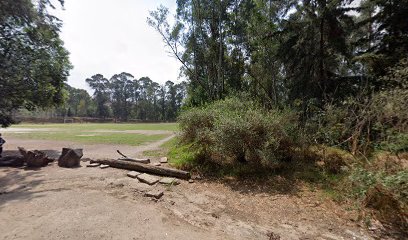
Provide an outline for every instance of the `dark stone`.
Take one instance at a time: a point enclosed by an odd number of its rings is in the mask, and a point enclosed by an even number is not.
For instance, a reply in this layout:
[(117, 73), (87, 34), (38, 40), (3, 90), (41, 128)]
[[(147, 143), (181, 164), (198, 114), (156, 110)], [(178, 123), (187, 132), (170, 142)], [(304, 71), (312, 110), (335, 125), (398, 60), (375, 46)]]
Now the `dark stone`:
[(62, 151), (62, 153), (58, 160), (58, 166), (63, 167), (71, 168), (80, 166), (80, 160), (83, 155), (83, 150), (81, 149), (75, 149), (63, 148)]

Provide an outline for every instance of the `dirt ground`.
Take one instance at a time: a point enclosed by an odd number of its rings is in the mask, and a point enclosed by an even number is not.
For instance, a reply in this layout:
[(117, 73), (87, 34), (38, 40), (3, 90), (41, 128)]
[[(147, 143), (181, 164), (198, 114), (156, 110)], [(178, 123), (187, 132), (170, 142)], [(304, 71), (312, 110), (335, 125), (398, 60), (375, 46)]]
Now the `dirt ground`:
[[(59, 168), (55, 162), (41, 169), (9, 168), (0, 168), (0, 239), (190, 239), (278, 239), (269, 236), (280, 236), (280, 239), (372, 239), (369, 232), (356, 221), (356, 213), (346, 210), (315, 192), (299, 186), (280, 191), (272, 190), (266, 186), (225, 180), (221, 181), (196, 180), (192, 183), (181, 180), (181, 185), (171, 186), (156, 185), (150, 186), (126, 176), (127, 171), (113, 168), (102, 169), (84, 167), (88, 162), (82, 162), (82, 167), (73, 169)], [(84, 149), (85, 157), (94, 158), (106, 157), (117, 158), (116, 148), (137, 157), (144, 151), (157, 149), (168, 138), (158, 142), (140, 147), (104, 145), (81, 145)], [(17, 146), (23, 146), (28, 149), (45, 149), (51, 155), (58, 155), (61, 148), (66, 146), (77, 147), (76, 143), (62, 142), (8, 139), (6, 153), (11, 154)], [(164, 195), (158, 202), (144, 196), (144, 192), (157, 188), (164, 191)]]

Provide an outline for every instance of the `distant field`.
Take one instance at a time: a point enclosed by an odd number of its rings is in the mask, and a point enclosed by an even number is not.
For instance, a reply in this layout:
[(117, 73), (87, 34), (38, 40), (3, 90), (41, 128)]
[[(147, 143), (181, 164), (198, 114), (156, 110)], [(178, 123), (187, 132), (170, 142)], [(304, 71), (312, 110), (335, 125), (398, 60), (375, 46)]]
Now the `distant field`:
[(60, 129), (81, 130), (88, 130), (86, 131), (95, 130), (101, 130), (99, 129), (108, 130), (162, 130), (175, 131), (179, 128), (177, 123), (145, 123), (125, 124), (117, 123), (119, 124), (111, 123), (83, 123), (49, 124), (27, 124), (19, 124), (13, 125), (9, 128), (56, 128)]
[(90, 124), (84, 124), (18, 124), (6, 129), (2, 129), (5, 138), (9, 137), (27, 139), (66, 141), (79, 142), (91, 144), (93, 143), (116, 144), (123, 144), (135, 146), (146, 143), (160, 140), (170, 135), (175, 131), (177, 131), (177, 123), (138, 124), (107, 124), (103, 123), (99, 124), (94, 123)]

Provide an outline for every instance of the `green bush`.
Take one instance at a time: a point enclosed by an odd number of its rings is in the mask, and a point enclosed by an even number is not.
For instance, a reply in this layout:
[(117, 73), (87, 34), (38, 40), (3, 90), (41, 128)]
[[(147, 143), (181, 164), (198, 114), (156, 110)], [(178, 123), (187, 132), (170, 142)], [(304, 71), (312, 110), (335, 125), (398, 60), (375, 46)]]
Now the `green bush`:
[(397, 197), (397, 199), (403, 203), (403, 204), (408, 205), (408, 170), (403, 170), (398, 172), (394, 174), (387, 174), (384, 172), (376, 172), (361, 168), (356, 167), (349, 176), (349, 180), (352, 184), (352, 194), (356, 197), (360, 198), (365, 196), (368, 189), (375, 186), (379, 184), (383, 186)]
[(300, 136), (297, 125), (297, 118), (295, 114), (289, 111), (273, 110), (268, 111), (263, 109), (256, 102), (235, 98), (228, 98), (200, 108), (193, 108), (182, 113), (178, 120), (180, 124), (181, 134), (181, 140), (186, 143), (191, 144), (202, 153), (205, 155), (207, 160), (224, 165), (228, 164), (247, 163), (258, 165), (270, 166), (285, 160), (289, 160), (295, 150), (299, 148)]
[(336, 146), (348, 150), (354, 154), (358, 153), (367, 156), (374, 150), (378, 149), (385, 150), (396, 153), (408, 151), (408, 108), (406, 107), (408, 100), (408, 58), (387, 71), (386, 75), (377, 80), (379, 85), (378, 89), (373, 89), (369, 88), (361, 90), (359, 95), (353, 96), (335, 104), (326, 104), (323, 109), (314, 110), (312, 116), (307, 120), (306, 125), (309, 135), (313, 137), (316, 142), (332, 146)]

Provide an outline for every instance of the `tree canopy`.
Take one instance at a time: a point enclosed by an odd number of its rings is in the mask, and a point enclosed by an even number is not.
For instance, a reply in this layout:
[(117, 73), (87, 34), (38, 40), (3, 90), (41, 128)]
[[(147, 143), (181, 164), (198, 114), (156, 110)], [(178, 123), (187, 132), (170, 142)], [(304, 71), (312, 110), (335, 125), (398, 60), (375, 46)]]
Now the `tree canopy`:
[(137, 80), (131, 73), (122, 72), (122, 73), (113, 75), (109, 80), (99, 73), (85, 80), (94, 91), (94, 100), (96, 107), (95, 117), (104, 118), (113, 117), (122, 121), (127, 121), (132, 118), (144, 121), (174, 121), (186, 97), (186, 83), (182, 82), (177, 84), (171, 81), (167, 81), (166, 83), (161, 85), (147, 77), (143, 77)]
[[(41, 0), (37, 1), (23, 0), (1, 0), (0, 5), (0, 123), (3, 127), (12, 123), (12, 112), (19, 108), (26, 108), (30, 110), (34, 109), (38, 107), (43, 108), (57, 105), (62, 103), (62, 90), (71, 66), (68, 57), (68, 52), (64, 47), (59, 35), (61, 24), (60, 20), (47, 12), (51, 8), (55, 8), (50, 0)], [(63, 0), (59, 0), (59, 4), (63, 4)]]
[(319, 108), (328, 103), (339, 102), (365, 89), (378, 89), (380, 79), (386, 72), (388, 67), (392, 67), (408, 54), (408, 24), (406, 20), (408, 16), (408, 1), (390, 0), (361, 1), (356, 7), (352, 0), (283, 0), (279, 1), (263, 0), (178, 0), (174, 25), (168, 23), (169, 10), (163, 6), (151, 12), (147, 22), (158, 31), (173, 54), (182, 64), (182, 72), (188, 80), (189, 86), (188, 104), (194, 106), (220, 99), (234, 92), (247, 92), (268, 108), (287, 105), (300, 108), (306, 113), (312, 104)]

